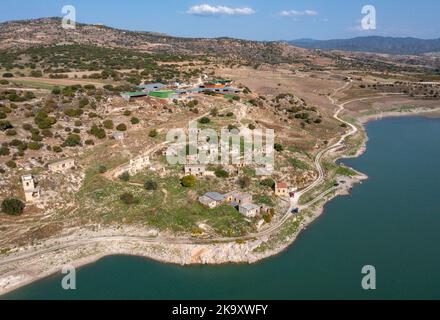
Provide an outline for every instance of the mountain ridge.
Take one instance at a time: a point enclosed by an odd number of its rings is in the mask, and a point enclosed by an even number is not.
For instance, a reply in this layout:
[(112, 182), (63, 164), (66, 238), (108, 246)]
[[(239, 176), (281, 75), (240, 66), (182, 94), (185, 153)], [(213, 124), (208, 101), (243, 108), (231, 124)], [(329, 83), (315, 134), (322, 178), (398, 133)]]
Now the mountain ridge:
[(434, 39), (423, 39), (411, 37), (393, 37), (371, 36), (367, 36), (363, 37), (359, 37), (344, 39), (317, 40), (311, 39), (301, 39), (286, 41), (289, 44), (308, 49), (319, 49), (328, 51), (335, 50), (357, 52), (365, 52), (400, 55), (418, 55), (427, 53), (440, 52), (440, 38)]

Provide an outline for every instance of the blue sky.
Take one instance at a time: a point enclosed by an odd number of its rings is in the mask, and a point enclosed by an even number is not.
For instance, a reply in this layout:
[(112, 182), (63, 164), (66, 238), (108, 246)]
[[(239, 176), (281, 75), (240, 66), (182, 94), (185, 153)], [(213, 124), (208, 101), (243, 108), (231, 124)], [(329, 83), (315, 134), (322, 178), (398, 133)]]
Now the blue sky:
[[(427, 38), (440, 38), (440, 24), (437, 16), (440, 11), (440, 1), (436, 0), (256, 0), (163, 0), (156, 1), (144, 0), (46, 0), (42, 1), (28, 0), (2, 0), (2, 9), (0, 13), (0, 21), (56, 16), (62, 16), (61, 9), (64, 5), (73, 5), (76, 9), (78, 22), (101, 23), (113, 27), (134, 30), (161, 32), (177, 36), (204, 37), (217, 37), (224, 36), (256, 40), (288, 40), (302, 38), (327, 39), (336, 38), (346, 38), (365, 35), (408, 36)], [(364, 5), (374, 5), (377, 12), (377, 29), (368, 31), (360, 30), (362, 15), (361, 10)]]

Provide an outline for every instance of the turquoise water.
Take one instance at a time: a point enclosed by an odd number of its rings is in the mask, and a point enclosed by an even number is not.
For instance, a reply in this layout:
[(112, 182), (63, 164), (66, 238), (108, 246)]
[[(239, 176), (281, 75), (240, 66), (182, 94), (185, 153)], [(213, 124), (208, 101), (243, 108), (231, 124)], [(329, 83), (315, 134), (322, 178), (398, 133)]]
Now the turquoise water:
[[(285, 252), (280, 255), (254, 265), (202, 266), (184, 267), (162, 264), (136, 257), (116, 256), (106, 258), (77, 271), (77, 291), (65, 291), (61, 289), (61, 275), (55, 275), (22, 288), (3, 297), (9, 299), (201, 299), (393, 299), (401, 298), (430, 299), (440, 299), (440, 174), (439, 170), (440, 148), (440, 120), (419, 118), (396, 118), (369, 123), (367, 128), (370, 139), (367, 152), (360, 158), (342, 161), (370, 175), (370, 179), (361, 185), (357, 185), (350, 196), (337, 198), (326, 205), (325, 214), (300, 235), (298, 241)], [(364, 291), (361, 287), (361, 270), (364, 265), (374, 265), (377, 271), (377, 291)]]

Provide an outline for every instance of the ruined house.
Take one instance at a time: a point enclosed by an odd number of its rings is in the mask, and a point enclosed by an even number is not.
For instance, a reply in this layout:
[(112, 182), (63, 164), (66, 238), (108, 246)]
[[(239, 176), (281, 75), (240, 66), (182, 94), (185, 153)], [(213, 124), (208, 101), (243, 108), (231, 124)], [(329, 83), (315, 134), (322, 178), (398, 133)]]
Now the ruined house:
[(26, 202), (33, 202), (39, 199), (40, 199), (41, 194), (40, 193), (40, 189), (36, 187), (35, 182), (33, 176), (29, 174), (30, 175), (26, 175), (22, 176), (22, 181), (25, 198)]
[(67, 170), (72, 168), (75, 167), (75, 160), (72, 158), (65, 158), (67, 159), (57, 160), (52, 162), (48, 164), (48, 169), (53, 172), (59, 173), (66, 172)]

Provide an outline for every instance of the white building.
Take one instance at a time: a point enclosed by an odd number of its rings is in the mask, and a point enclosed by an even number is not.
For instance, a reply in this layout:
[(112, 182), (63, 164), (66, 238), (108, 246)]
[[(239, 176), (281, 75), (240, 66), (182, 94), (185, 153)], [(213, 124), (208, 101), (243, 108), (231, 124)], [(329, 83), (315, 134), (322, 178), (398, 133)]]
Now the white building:
[(185, 174), (189, 175), (202, 176), (204, 175), (206, 171), (206, 167), (203, 165), (186, 165), (185, 168)]

